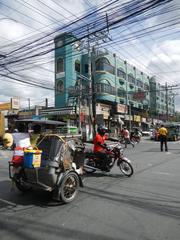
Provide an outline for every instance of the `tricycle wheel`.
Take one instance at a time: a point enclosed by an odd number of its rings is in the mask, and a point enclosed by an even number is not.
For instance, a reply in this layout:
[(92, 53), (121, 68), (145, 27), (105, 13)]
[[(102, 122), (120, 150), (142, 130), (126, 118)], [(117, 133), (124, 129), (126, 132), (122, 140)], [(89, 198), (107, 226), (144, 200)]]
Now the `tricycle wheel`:
[(31, 190), (32, 188), (30, 185), (23, 180), (23, 177), (19, 177), (19, 178), (15, 180), (15, 182), (17, 189), (21, 191), (22, 192), (26, 192)]
[(73, 201), (77, 194), (79, 186), (79, 179), (78, 175), (74, 172), (69, 172), (64, 178), (61, 183), (60, 190), (60, 195), (61, 201), (65, 203), (69, 203), (69, 202)]

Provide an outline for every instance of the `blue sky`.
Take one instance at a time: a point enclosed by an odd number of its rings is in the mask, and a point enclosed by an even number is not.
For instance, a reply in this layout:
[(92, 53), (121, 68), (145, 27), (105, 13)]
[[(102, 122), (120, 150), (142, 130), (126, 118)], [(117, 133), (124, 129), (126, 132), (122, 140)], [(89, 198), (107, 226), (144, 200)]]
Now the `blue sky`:
[[(121, 24), (118, 29), (110, 30), (109, 34), (113, 40), (106, 43), (105, 47), (114, 52), (120, 57), (150, 76), (156, 76), (157, 80), (162, 84), (177, 85), (175, 92), (177, 94), (175, 98), (176, 106), (176, 110), (180, 110), (180, 78), (179, 80), (180, 69), (180, 4), (179, 0), (175, 0), (151, 12), (156, 16), (151, 16), (144, 15), (148, 18), (143, 20), (142, 16), (135, 18), (130, 24)], [(96, 10), (97, 6), (103, 5), (106, 1), (104, 0), (59, 0), (33, 0), (29, 1), (25, 0), (0, 0), (0, 43), (1, 49), (0, 53), (5, 55), (10, 52), (18, 46), (33, 40), (54, 29), (67, 24), (83, 14), (87, 14), (90, 10)], [(48, 90), (40, 88), (29, 86), (1, 76), (0, 93), (0, 102), (8, 102), (12, 96), (19, 96), (23, 107), (28, 107), (28, 98), (30, 98), (32, 106), (45, 104), (45, 98), (48, 98), (50, 106), (54, 101), (54, 94), (53, 90)], [(18, 69), (17, 74), (23, 75), (25, 79), (36, 81), (40, 83), (46, 83), (49, 87), (54, 87), (54, 73), (53, 52), (40, 58), (34, 62), (31, 69), (23, 70), (26, 66), (26, 63), (17, 66), (8, 64), (6, 69), (1, 67), (1, 71), (4, 75), (9, 74), (11, 77), (13, 72)], [(121, 0), (116, 3), (120, 5), (126, 2)], [(1, 63), (6, 60), (1, 58)], [(102, 15), (96, 15), (98, 19)], [(108, 1), (110, 3), (114, 1)], [(114, 18), (118, 16), (114, 15)]]

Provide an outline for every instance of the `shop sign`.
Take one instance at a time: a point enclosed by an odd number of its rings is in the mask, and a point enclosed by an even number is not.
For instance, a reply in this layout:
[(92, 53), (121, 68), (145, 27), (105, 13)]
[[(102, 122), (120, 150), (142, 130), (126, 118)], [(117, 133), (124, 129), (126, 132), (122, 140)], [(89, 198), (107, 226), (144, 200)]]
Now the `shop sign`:
[(134, 115), (134, 121), (136, 122), (140, 122), (141, 121), (141, 117), (138, 115)]
[(156, 124), (158, 123), (158, 119), (153, 119), (153, 123)]
[(124, 121), (125, 120), (133, 121), (131, 120), (133, 120), (133, 116), (129, 115), (125, 115)]
[(126, 113), (127, 115), (127, 106), (122, 104), (118, 104), (117, 103), (116, 108), (117, 113)]
[(144, 118), (142, 117), (141, 121), (145, 123), (146, 123), (146, 118)]
[(11, 99), (11, 108), (14, 109), (19, 110), (20, 108), (20, 102), (19, 98), (15, 97), (14, 97), (12, 98)]
[(67, 115), (76, 114), (76, 110), (75, 107), (71, 106), (73, 107), (66, 107), (58, 108), (48, 109), (44, 109), (40, 110), (40, 114), (43, 115)]
[(108, 118), (110, 114), (110, 112), (111, 106), (103, 104), (97, 104), (96, 107), (96, 114), (102, 114), (104, 119), (108, 119)]
[(85, 122), (85, 113), (84, 112), (80, 112), (80, 120), (81, 122)]
[(145, 98), (146, 97), (146, 93), (144, 92), (136, 92), (134, 93), (133, 94), (133, 100), (139, 101), (143, 101)]

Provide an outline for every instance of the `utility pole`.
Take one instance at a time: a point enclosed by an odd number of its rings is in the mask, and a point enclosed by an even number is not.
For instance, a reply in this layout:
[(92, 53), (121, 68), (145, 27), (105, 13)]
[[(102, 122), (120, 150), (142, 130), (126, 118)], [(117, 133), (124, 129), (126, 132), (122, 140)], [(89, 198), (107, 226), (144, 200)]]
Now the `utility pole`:
[(169, 93), (168, 92), (170, 87), (172, 91), (173, 86), (174, 87), (177, 87), (179, 85), (168, 85), (166, 81), (165, 88), (165, 92), (166, 106), (166, 121), (170, 120), (169, 119)]
[(46, 98), (45, 101), (45, 107), (48, 108), (48, 98)]
[(79, 127), (79, 133), (82, 133), (81, 118), (81, 107), (82, 93), (82, 80), (80, 79), (79, 78), (78, 83), (79, 94), (78, 101), (79, 115), (79, 124), (78, 129)]
[(30, 98), (28, 98), (28, 108), (30, 111)]
[(116, 54), (113, 54), (115, 65), (115, 103), (117, 103), (117, 61)]
[(92, 129), (92, 120), (93, 116), (92, 105), (93, 94), (92, 87), (92, 77), (91, 64), (92, 60), (91, 57), (92, 59), (91, 47), (90, 43), (89, 30), (89, 25), (88, 28), (88, 70), (89, 86), (89, 91), (90, 95), (88, 101), (89, 99), (89, 138), (90, 140), (93, 136)]
[(169, 112), (168, 109), (169, 111), (168, 106), (168, 88), (167, 81), (165, 85), (166, 99), (166, 121), (170, 120), (169, 119)]
[(125, 73), (126, 87), (126, 111), (128, 111), (128, 115), (129, 125), (129, 129), (131, 132), (131, 107), (129, 103), (129, 112), (128, 109), (128, 82), (127, 67), (127, 61), (124, 61), (125, 67)]
[(91, 56), (92, 68), (92, 106), (93, 122), (93, 137), (94, 137), (96, 130), (96, 95), (95, 80), (95, 49), (93, 45), (92, 50)]
[(95, 55), (96, 55), (94, 46), (98, 46), (100, 41), (104, 43), (112, 39), (109, 36), (109, 29), (108, 14), (106, 13), (107, 30), (94, 33), (93, 34), (94, 29), (98, 23), (94, 23), (87, 26), (87, 31), (88, 35), (87, 39), (81, 41), (81, 46), (79, 47), (83, 49), (81, 50), (87, 49), (88, 51), (88, 80), (89, 82), (88, 86), (89, 90), (87, 98), (88, 99), (89, 117), (89, 135), (88, 133), (89, 140), (92, 139), (93, 135), (95, 135), (96, 129), (96, 104), (95, 79), (95, 70), (96, 72), (95, 65)]

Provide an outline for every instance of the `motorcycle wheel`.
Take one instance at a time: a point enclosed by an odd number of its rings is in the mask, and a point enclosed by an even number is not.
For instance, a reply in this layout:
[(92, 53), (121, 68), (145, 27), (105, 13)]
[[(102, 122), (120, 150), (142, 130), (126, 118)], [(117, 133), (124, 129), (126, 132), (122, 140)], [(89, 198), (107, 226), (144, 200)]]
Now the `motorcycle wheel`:
[(93, 159), (86, 158), (84, 161), (84, 165), (83, 170), (87, 173), (93, 173), (97, 170), (88, 167), (88, 166), (93, 167), (95, 167), (95, 163)]
[(73, 201), (77, 194), (79, 186), (79, 179), (76, 173), (72, 172), (71, 172), (65, 176), (61, 183), (60, 190), (60, 198), (63, 203), (68, 203), (72, 201)]
[(18, 178), (16, 178), (15, 183), (16, 186), (19, 191), (23, 192), (27, 192), (31, 190), (32, 188), (29, 184), (24, 181), (22, 176), (18, 176)]
[(134, 171), (132, 165), (128, 162), (124, 160), (123, 160), (119, 163), (119, 167), (121, 171), (124, 175), (129, 177), (132, 176)]

